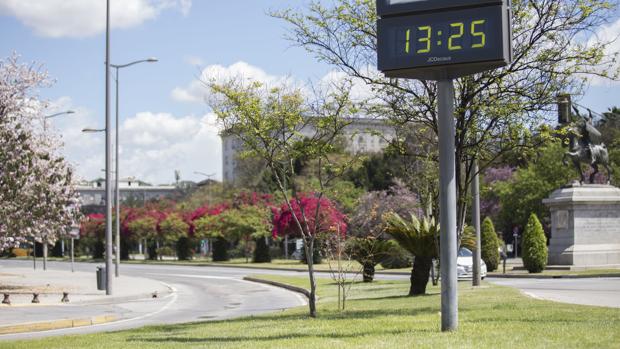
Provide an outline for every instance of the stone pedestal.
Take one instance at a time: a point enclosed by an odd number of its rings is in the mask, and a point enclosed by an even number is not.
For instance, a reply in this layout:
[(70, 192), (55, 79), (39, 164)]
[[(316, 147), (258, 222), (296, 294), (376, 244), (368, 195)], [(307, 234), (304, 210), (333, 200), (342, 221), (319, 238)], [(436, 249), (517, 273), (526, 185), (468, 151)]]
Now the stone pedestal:
[(609, 185), (581, 185), (577, 183), (570, 186), (556, 190), (543, 203), (548, 206), (551, 212), (551, 234), (548, 263), (550, 265), (590, 266), (620, 266), (620, 189)]

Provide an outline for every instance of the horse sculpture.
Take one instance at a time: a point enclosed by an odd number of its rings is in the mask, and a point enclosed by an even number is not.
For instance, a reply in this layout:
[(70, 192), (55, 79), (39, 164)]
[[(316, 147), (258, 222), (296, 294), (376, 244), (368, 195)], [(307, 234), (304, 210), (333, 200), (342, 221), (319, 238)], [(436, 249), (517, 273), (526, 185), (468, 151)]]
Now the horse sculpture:
[(580, 174), (580, 183), (583, 184), (585, 180), (585, 175), (580, 163), (587, 163), (593, 170), (589, 177), (589, 183), (592, 184), (596, 175), (599, 171), (599, 165), (605, 166), (607, 173), (607, 184), (610, 184), (612, 172), (609, 163), (608, 151), (605, 145), (602, 141), (600, 132), (592, 125), (592, 115), (590, 111), (588, 119), (581, 115), (576, 107), (573, 108), (578, 118), (569, 128), (570, 150), (563, 155), (563, 164), (568, 165), (567, 157), (571, 159), (574, 166)]

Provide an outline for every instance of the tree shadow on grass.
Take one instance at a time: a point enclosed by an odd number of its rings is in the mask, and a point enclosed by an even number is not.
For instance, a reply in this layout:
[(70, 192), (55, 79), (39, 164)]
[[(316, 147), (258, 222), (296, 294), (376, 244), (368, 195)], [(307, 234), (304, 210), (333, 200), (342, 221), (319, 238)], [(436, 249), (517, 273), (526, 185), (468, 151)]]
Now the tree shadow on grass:
[(166, 337), (162, 338), (142, 337), (132, 337), (127, 339), (128, 342), (172, 343), (201, 343), (240, 342), (247, 342), (270, 341), (308, 338), (323, 339), (339, 339), (356, 338), (362, 335), (366, 336), (381, 335), (396, 335), (422, 333), (435, 333), (439, 330), (423, 329), (416, 329), (414, 330), (382, 330), (380, 331), (366, 330), (362, 333), (311, 333), (299, 332), (299, 331), (276, 335), (258, 336), (237, 336), (215, 337)]

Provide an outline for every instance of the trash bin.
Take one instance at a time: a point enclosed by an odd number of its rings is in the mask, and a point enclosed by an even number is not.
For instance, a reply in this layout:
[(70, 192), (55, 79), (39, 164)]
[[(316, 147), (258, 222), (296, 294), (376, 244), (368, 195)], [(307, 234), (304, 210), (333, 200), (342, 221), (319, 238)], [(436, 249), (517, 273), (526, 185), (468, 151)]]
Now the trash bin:
[(107, 276), (105, 267), (100, 266), (96, 268), (97, 282), (97, 289), (100, 290), (106, 290), (107, 282), (106, 276), (107, 278)]

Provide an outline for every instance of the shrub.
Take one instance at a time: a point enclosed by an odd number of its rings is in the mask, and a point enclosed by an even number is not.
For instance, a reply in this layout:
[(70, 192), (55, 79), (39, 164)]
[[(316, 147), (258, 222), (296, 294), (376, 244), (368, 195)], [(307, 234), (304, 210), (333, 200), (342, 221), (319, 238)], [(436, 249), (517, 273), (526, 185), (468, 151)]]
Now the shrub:
[(62, 244), (61, 240), (60, 239), (56, 241), (50, 252), (51, 257), (63, 257)]
[(194, 252), (192, 248), (193, 246), (192, 239), (187, 237), (180, 237), (176, 244), (177, 252), (177, 256), (179, 260), (190, 260), (193, 256)]
[(227, 261), (229, 260), (228, 251), (228, 246), (229, 244), (227, 240), (221, 237), (217, 237), (213, 242), (213, 255), (212, 260), (215, 261)]
[(546, 238), (541, 224), (536, 214), (532, 213), (529, 218), (523, 237), (522, 244), (522, 255), (524, 266), (530, 273), (538, 273), (543, 271), (546, 266), (548, 254), (546, 243)]
[[(104, 242), (99, 240), (95, 240), (92, 246), (92, 258), (95, 259), (102, 259), (104, 258), (105, 248)], [(40, 255), (38, 249), (37, 251), (37, 256), (42, 256), (42, 252)]]
[(351, 257), (362, 265), (363, 269), (363, 282), (373, 282), (375, 271), (375, 266), (381, 262), (385, 258), (391, 255), (394, 249), (398, 247), (398, 245), (395, 241), (378, 239), (370, 237), (360, 238), (352, 237), (347, 242), (345, 250)]
[[(313, 254), (313, 264), (321, 264), (322, 262), (321, 245), (320, 247), (321, 242), (318, 238), (314, 243)], [(300, 262), (303, 264), (307, 264), (307, 258), (306, 256), (305, 247), (301, 247), (301, 253)]]
[(388, 256), (381, 261), (381, 266), (385, 269), (389, 269), (410, 268), (412, 265), (412, 258), (410, 254), (404, 249), (400, 245), (396, 245), (393, 250), (392, 255)]
[(157, 252), (158, 256), (173, 256), (175, 251), (171, 247), (167, 246), (164, 246), (157, 249)]
[(489, 217), (488, 217), (483, 220), (481, 231), (481, 259), (485, 262), (488, 271), (492, 271), (496, 270), (498, 266), (500, 261), (499, 249), (499, 241), (496, 234), (493, 223)]
[(14, 248), (12, 249), (11, 250), (11, 256), (14, 257), (26, 257), (30, 255), (30, 251), (29, 249), (19, 248)]
[(253, 263), (266, 263), (271, 262), (270, 248), (267, 242), (267, 237), (259, 237), (255, 239), (256, 245), (254, 250), (253, 259)]

